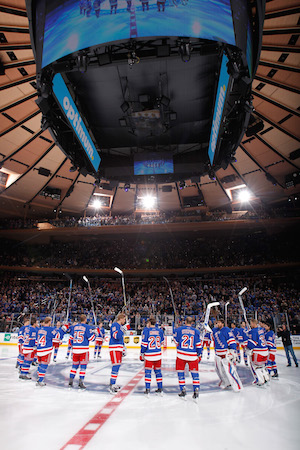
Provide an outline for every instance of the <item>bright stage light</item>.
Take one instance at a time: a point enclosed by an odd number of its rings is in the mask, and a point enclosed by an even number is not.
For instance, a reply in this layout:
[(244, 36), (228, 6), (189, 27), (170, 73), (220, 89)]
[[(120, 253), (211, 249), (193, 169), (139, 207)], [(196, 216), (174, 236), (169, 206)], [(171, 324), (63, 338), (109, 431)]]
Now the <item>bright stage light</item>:
[(142, 198), (142, 205), (144, 209), (153, 209), (156, 205), (156, 197), (155, 197), (148, 195)]
[(239, 200), (244, 203), (247, 202), (249, 202), (251, 200), (252, 196), (250, 191), (246, 189), (243, 190), (242, 189), (238, 196)]
[(96, 210), (97, 209), (101, 208), (102, 204), (101, 201), (97, 200), (95, 200), (93, 204), (93, 206)]

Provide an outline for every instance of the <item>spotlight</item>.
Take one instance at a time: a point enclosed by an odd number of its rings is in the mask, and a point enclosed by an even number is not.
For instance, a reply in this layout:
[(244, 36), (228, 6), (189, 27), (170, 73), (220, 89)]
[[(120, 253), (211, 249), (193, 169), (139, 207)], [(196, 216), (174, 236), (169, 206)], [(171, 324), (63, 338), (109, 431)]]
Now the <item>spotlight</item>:
[(189, 62), (191, 58), (191, 54), (192, 48), (190, 42), (186, 42), (182, 41), (179, 44), (179, 53), (183, 62)]
[(156, 198), (150, 195), (148, 195), (142, 198), (142, 204), (144, 209), (153, 209), (155, 206), (156, 202)]
[(128, 105), (130, 104), (126, 101), (122, 103), (121, 108), (124, 113), (128, 111), (130, 105)]
[(76, 59), (76, 61), (77, 69), (82, 73), (86, 72), (88, 67), (89, 59), (87, 55), (85, 54), (79, 54)]
[(239, 192), (238, 197), (240, 201), (240, 202), (244, 203), (249, 202), (252, 196), (250, 191), (246, 189), (244, 189)]
[(77, 169), (78, 168), (74, 165), (72, 165), (69, 170), (69, 172), (75, 172)]
[(182, 179), (179, 183), (179, 189), (181, 189), (181, 190), (185, 188), (185, 181), (183, 180)]
[(214, 181), (215, 179), (216, 181), (215, 173), (213, 169), (210, 169), (208, 173), (209, 178)]
[(130, 190), (130, 184), (129, 183), (125, 183), (124, 186), (124, 191), (127, 192)]
[(127, 127), (127, 123), (125, 118), (121, 118), (120, 120), (119, 118), (119, 125), (122, 127)]
[(93, 206), (96, 210), (97, 209), (101, 208), (102, 205), (100, 201), (99, 200), (95, 200), (93, 204)]
[(170, 99), (167, 97), (163, 95), (160, 99), (160, 102), (163, 106), (168, 107), (170, 103)]
[(266, 179), (270, 182), (275, 186), (277, 186), (277, 182), (275, 178), (269, 173), (265, 173)]

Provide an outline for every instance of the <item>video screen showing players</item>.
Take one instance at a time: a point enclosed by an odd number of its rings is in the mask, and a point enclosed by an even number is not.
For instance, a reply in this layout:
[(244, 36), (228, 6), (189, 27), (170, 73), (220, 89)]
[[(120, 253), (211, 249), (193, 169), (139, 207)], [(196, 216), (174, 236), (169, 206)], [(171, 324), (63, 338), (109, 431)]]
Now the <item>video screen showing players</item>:
[(43, 41), (42, 68), (69, 54), (85, 48), (121, 40), (134, 39), (149, 37), (179, 36), (199, 38), (224, 42), (235, 46), (235, 37), (230, 0), (78, 0), (47, 0), (45, 10), (45, 21)]

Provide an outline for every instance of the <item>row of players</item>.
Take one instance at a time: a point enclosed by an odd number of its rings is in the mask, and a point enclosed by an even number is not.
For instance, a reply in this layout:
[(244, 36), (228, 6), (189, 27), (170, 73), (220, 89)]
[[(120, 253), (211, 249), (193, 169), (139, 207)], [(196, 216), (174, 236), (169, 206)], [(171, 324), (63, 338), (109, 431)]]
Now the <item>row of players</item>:
[[(254, 319), (250, 321), (251, 329), (233, 327), (232, 329), (226, 327), (223, 320), (219, 319), (211, 333), (207, 333), (202, 340), (200, 330), (193, 327), (193, 321), (192, 317), (187, 317), (184, 325), (175, 329), (174, 338), (177, 349), (176, 368), (180, 389), (179, 396), (184, 398), (186, 394), (184, 370), (187, 364), (193, 380), (193, 398), (197, 399), (199, 395), (200, 382), (199, 377), (199, 365), (205, 344), (209, 351), (211, 337), (214, 343), (216, 371), (220, 379), (219, 387), (225, 389), (231, 386), (235, 392), (241, 392), (243, 386), (237, 371), (236, 364), (240, 358), (237, 348), (241, 345), (244, 351), (245, 364), (249, 355), (250, 368), (254, 378), (253, 385), (262, 386), (270, 380), (270, 373), (273, 378), (278, 378), (278, 374), (275, 360), (276, 348), (275, 335), (268, 324), (263, 324), (264, 328)], [(31, 364), (36, 357), (38, 361), (38, 375), (37, 386), (45, 386), (44, 380), (54, 345), (54, 361), (56, 361), (57, 351), (64, 333), (70, 331), (68, 354), (72, 346), (72, 367), (70, 372), (69, 387), (73, 387), (74, 379), (79, 368), (79, 389), (85, 389), (84, 380), (89, 357), (89, 342), (96, 340), (94, 357), (100, 354), (105, 332), (101, 324), (96, 328), (87, 324), (87, 317), (83, 314), (80, 318), (80, 323), (55, 328), (51, 326), (51, 317), (46, 317), (38, 329), (36, 319), (31, 318), (31, 325), (28, 320), (19, 331), (19, 350), (18, 363), (20, 367), (20, 379), (27, 380), (32, 379), (27, 375)], [(149, 396), (152, 369), (155, 373), (157, 384), (156, 393), (163, 394), (161, 365), (162, 359), (162, 349), (165, 339), (163, 330), (156, 325), (155, 318), (150, 317), (142, 334), (140, 359), (145, 365), (145, 394)], [(111, 327), (109, 345), (110, 358), (112, 365), (109, 390), (112, 394), (116, 394), (120, 388), (116, 383), (124, 352), (124, 334), (129, 329), (125, 313), (120, 313)]]
[[(105, 0), (79, 0), (80, 15), (85, 15), (86, 17), (90, 17), (94, 8), (97, 19), (100, 15), (101, 9), (101, 4), (105, 2)], [(117, 14), (118, 0), (109, 0), (110, 6), (110, 14)], [(162, 11), (164, 13), (165, 9), (166, 0), (157, 0), (157, 4), (158, 12)], [(140, 0), (142, 7), (143, 11), (149, 10), (149, 0)], [(130, 12), (132, 5), (132, 0), (126, 0), (127, 4), (127, 11)]]

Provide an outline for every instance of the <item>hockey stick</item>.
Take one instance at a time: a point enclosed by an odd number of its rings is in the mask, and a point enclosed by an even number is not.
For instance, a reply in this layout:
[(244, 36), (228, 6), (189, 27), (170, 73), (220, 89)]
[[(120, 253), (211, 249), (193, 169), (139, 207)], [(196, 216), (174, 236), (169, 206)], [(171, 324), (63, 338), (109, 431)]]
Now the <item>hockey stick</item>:
[(230, 302), (229, 301), (225, 303), (225, 326), (227, 326), (227, 309), (228, 305)]
[(210, 311), (212, 307), (217, 306), (221, 303), (219, 302), (212, 302), (207, 305), (205, 316), (204, 323), (204, 325), (203, 323), (205, 330), (206, 330), (210, 332), (212, 332), (212, 331), (208, 324), (209, 321)]
[(67, 305), (67, 309), (66, 322), (68, 322), (70, 306), (71, 297), (72, 293), (72, 288), (73, 280), (69, 274), (65, 273), (64, 274), (66, 277), (70, 282), (69, 292), (69, 296)]
[(126, 297), (125, 284), (125, 280), (123, 271), (117, 267), (115, 267), (114, 270), (121, 275), (122, 279), (123, 296), (124, 304), (126, 310), (127, 307)]
[(170, 294), (173, 308), (175, 317), (175, 326), (177, 322), (177, 312), (175, 306), (173, 295), (173, 293), (169, 282), (167, 278), (165, 277), (162, 278), (167, 282), (169, 289)]
[(246, 324), (248, 329), (251, 329), (247, 319), (246, 313), (243, 302), (242, 297), (242, 295), (246, 292), (247, 288), (248, 287), (244, 287), (238, 294), (238, 296), (241, 308), (242, 309), (245, 321)]
[(95, 325), (96, 326), (97, 326), (97, 322), (95, 313), (93, 300), (92, 297), (90, 284), (88, 278), (85, 276), (83, 276), (83, 280), (88, 284), (90, 300), (91, 301), (92, 309)]

